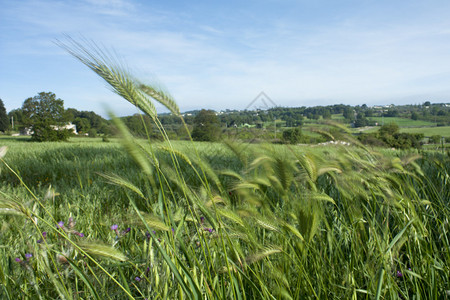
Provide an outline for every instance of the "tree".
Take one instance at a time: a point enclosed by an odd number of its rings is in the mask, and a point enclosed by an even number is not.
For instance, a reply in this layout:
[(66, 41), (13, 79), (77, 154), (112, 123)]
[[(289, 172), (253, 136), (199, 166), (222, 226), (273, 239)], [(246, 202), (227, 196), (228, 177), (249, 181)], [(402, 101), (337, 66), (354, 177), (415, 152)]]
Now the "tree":
[(302, 131), (300, 127), (295, 127), (297, 128), (291, 128), (284, 131), (283, 132), (282, 138), (284, 142), (292, 144), (297, 144), (301, 142), (302, 138)]
[(91, 125), (88, 119), (86, 118), (84, 118), (76, 117), (73, 122), (76, 126), (78, 132), (83, 133), (89, 133), (87, 132), (91, 129)]
[(215, 141), (219, 139), (220, 135), (220, 124), (219, 120), (214, 111), (202, 109), (197, 115), (194, 120), (194, 127), (192, 135), (192, 138), (197, 141)]
[(23, 127), (23, 112), (21, 108), (17, 108), (19, 109), (14, 109), (9, 112), (8, 114), (8, 118), (9, 120), (13, 120), (13, 126), (12, 130), (22, 129)]
[(9, 119), (7, 114), (6, 113), (6, 109), (5, 109), (3, 101), (0, 98), (0, 131), (4, 132), (8, 130), (9, 128)]
[(399, 126), (395, 123), (388, 123), (390, 124), (383, 125), (379, 130), (380, 137), (381, 136), (386, 136), (391, 135), (391, 136), (399, 132)]
[(343, 114), (344, 118), (351, 122), (352, 121), (355, 119), (355, 114), (354, 110), (350, 107), (346, 107), (343, 112)]
[(91, 129), (95, 129), (99, 133), (108, 134), (111, 132), (108, 128), (112, 125), (106, 120), (92, 111), (79, 111), (73, 108), (68, 108), (65, 112), (65, 117), (64, 117), (67, 122), (72, 122), (77, 126), (77, 130), (86, 133)]
[(29, 98), (25, 100), (22, 107), (23, 115), (22, 122), (27, 126), (31, 127), (33, 132), (32, 136), (32, 140), (37, 141), (54, 141), (67, 140), (70, 134), (69, 130), (59, 128), (66, 122), (65, 118), (64, 101), (60, 99), (56, 99), (56, 95), (51, 92), (42, 92), (32, 98)]
[(324, 110), (322, 115), (323, 119), (331, 119), (332, 115), (331, 116), (331, 111), (327, 109)]
[(369, 121), (368, 120), (365, 116), (365, 114), (364, 112), (360, 112), (359, 114), (358, 112), (354, 125), (356, 127), (361, 127), (368, 126)]

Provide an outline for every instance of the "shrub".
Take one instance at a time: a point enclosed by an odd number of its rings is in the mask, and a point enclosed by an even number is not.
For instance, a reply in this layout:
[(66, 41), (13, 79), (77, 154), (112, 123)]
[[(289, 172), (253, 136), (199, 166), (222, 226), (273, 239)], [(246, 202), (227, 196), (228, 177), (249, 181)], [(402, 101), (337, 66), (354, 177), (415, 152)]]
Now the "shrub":
[(302, 131), (300, 127), (295, 127), (297, 128), (292, 128), (284, 130), (283, 133), (282, 138), (285, 143), (296, 144), (301, 142), (302, 140)]

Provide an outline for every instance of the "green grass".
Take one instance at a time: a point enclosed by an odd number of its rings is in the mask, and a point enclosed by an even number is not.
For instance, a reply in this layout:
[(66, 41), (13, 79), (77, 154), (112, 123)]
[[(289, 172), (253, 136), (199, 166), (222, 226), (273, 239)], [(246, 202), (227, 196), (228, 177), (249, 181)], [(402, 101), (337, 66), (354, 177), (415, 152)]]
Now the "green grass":
[(411, 133), (421, 133), (425, 135), (423, 136), (429, 137), (435, 135), (439, 135), (445, 137), (450, 138), (450, 126), (443, 126), (441, 127), (433, 127), (413, 128), (400, 128), (401, 133), (402, 132)]
[(369, 117), (368, 119), (372, 121), (377, 121), (380, 126), (383, 124), (395, 123), (400, 127), (429, 127), (436, 126), (436, 124), (432, 122), (420, 120), (413, 120), (408, 118), (392, 117)]
[[(420, 133), (424, 134), (425, 137), (429, 137), (433, 135), (441, 135), (441, 136), (450, 138), (450, 126), (434, 127), (436, 126), (432, 127), (401, 127), (399, 128), (400, 132), (411, 133)], [(375, 127), (354, 128), (353, 127), (352, 132), (359, 133), (359, 132), (370, 133), (376, 132), (381, 128), (378, 126), (373, 126)]]
[(344, 114), (332, 114), (332, 115), (331, 119), (334, 120), (345, 120), (344, 116), (342, 115)]
[(30, 143), (22, 139), (0, 139), (9, 149), (2, 161), (0, 181), (0, 299), (346, 299), (446, 299), (450, 270), (449, 215), (450, 188), (449, 184), (450, 158), (447, 153), (385, 150), (374, 151), (357, 144), (350, 146), (320, 146), (252, 145), (230, 141), (222, 143), (170, 142), (158, 120), (150, 97), (166, 106), (175, 115), (179, 114), (177, 105), (168, 94), (134, 80), (132, 75), (115, 65), (94, 44), (92, 52), (69, 38), (68, 51), (107, 81), (117, 93), (149, 115), (161, 132), (163, 142), (134, 139), (120, 121), (114, 121), (123, 139), (104, 144), (98, 140), (74, 139), (67, 143)]
[[(30, 143), (22, 140), (0, 139), (9, 149), (4, 161), (16, 170), (36, 195), (36, 200), (3, 166), (1, 175), (2, 191), (8, 195), (2, 205), (28, 207), (23, 216), (3, 215), (1, 226), (9, 229), (2, 232), (2, 272), (8, 274), (3, 280), (3, 297), (19, 294), (48, 298), (60, 296), (109, 295), (113, 298), (126, 296), (128, 290), (132, 297), (171, 298), (193, 293), (196, 288), (207, 298), (348, 298), (354, 294), (371, 298), (376, 293), (379, 268), (385, 271), (381, 292), (385, 297), (421, 295), (443, 295), (447, 280), (449, 255), (448, 244), (441, 234), (448, 232), (447, 223), (449, 189), (438, 179), (448, 173), (450, 163), (442, 164), (442, 157), (435, 162), (433, 156), (411, 163), (405, 160), (398, 166), (391, 150), (384, 154), (366, 153), (355, 148), (339, 147), (301, 147), (249, 145), (173, 142), (175, 153), (179, 153), (179, 170), (190, 189), (183, 192), (163, 143), (156, 143), (152, 146), (163, 168), (160, 172), (169, 180), (160, 191), (139, 168), (118, 142), (103, 143), (98, 139), (74, 139), (67, 143)], [(202, 161), (211, 195), (186, 162), (197, 160), (192, 147), (196, 147)], [(113, 186), (97, 173), (118, 174), (142, 192), (143, 199), (119, 181)], [(50, 226), (61, 220), (66, 223), (67, 238), (58, 238), (58, 231)], [(176, 272), (187, 285), (192, 276), (195, 284), (184, 291), (172, 278)], [(416, 178), (401, 172), (402, 168), (413, 172), (418, 167), (427, 173)], [(40, 217), (43, 223), (35, 227), (25, 214), (31, 213)], [(150, 219), (146, 223), (140, 221), (129, 201)], [(16, 256), (26, 262), (25, 253), (32, 253), (34, 257), (25, 263), (14, 263)], [(36, 242), (41, 238), (39, 231), (47, 231), (46, 246)], [(155, 230), (154, 239), (147, 240), (145, 231)], [(119, 224), (118, 237), (109, 227), (113, 224)], [(40, 261), (43, 256), (55, 258), (55, 263)], [(68, 220), (71, 215), (77, 224), (69, 229)], [(221, 201), (216, 208), (207, 203), (214, 199)], [(36, 280), (42, 282), (38, 291), (31, 284)], [(182, 198), (185, 193), (195, 204), (186, 203)], [(380, 198), (393, 204), (385, 208)], [(63, 254), (71, 263), (60, 263)], [(395, 276), (398, 269), (407, 281)], [(172, 227), (176, 230), (174, 236), (166, 229)], [(92, 291), (87, 282), (97, 283)], [(74, 231), (84, 233), (84, 237), (75, 236)], [(389, 224), (384, 221), (386, 214), (390, 215)], [(212, 234), (202, 228), (215, 228)], [(418, 241), (412, 237), (418, 234), (422, 237)], [(356, 188), (362, 179), (365, 186)], [(355, 166), (363, 173), (354, 173)], [(93, 259), (81, 257), (82, 252)], [(33, 277), (26, 269), (32, 267)], [(228, 285), (236, 279), (237, 286)], [(131, 232), (122, 233), (129, 226)], [(160, 195), (164, 189), (168, 196)], [(116, 284), (110, 277), (119, 279)], [(44, 207), (36, 206), (38, 200)], [(146, 145), (141, 139), (137, 144)]]

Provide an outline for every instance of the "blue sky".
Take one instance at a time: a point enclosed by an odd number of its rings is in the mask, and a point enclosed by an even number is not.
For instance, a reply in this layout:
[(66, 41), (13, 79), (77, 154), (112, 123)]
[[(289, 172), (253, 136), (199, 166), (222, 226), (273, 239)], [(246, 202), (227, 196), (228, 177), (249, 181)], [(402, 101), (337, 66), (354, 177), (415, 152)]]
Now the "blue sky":
[(308, 106), (338, 104), (413, 104), (427, 102), (450, 102), (450, 1), (341, 0), (313, 1), (298, 0), (224, 1), (63, 0), (0, 0), (0, 96), (8, 111), (20, 107), (25, 99), (43, 91), (51, 91), (65, 101), (65, 107), (89, 110), (105, 115), (105, 106), (121, 115), (134, 114), (137, 110), (110, 91), (104, 82), (54, 43), (55, 39), (63, 39), (65, 33), (77, 40), (86, 38), (115, 51), (137, 77), (147, 82), (163, 85), (175, 98), (182, 111), (204, 108), (217, 109), (244, 109), (263, 90), (278, 106)]

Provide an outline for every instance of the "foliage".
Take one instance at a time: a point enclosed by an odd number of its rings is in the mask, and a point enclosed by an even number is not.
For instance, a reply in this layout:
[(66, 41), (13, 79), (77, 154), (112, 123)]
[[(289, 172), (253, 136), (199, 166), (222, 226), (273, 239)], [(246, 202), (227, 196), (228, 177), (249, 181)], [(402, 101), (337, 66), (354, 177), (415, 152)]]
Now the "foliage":
[(24, 101), (22, 108), (23, 113), (22, 120), (23, 124), (32, 128), (33, 133), (32, 136), (32, 140), (41, 142), (46, 141), (63, 141), (67, 140), (71, 133), (70, 130), (59, 128), (64, 125), (66, 120), (65, 118), (64, 101), (60, 99), (56, 99), (56, 95), (51, 92), (42, 92), (32, 98), (29, 98)]
[(83, 118), (77, 117), (72, 123), (76, 125), (77, 131), (79, 134), (83, 133), (87, 133), (91, 128), (91, 126), (89, 121), (87, 118)]
[(83, 133), (88, 133), (90, 129), (95, 129), (98, 133), (105, 134), (110, 134), (110, 123), (105, 119), (99, 115), (92, 111), (79, 111), (73, 108), (68, 108), (65, 112), (66, 120), (76, 125), (77, 127), (77, 131)]
[(220, 125), (219, 120), (216, 115), (214, 111), (210, 110), (206, 110), (202, 109), (197, 115), (194, 120), (194, 128), (192, 134), (192, 138), (196, 141), (217, 141), (220, 136)]
[(378, 135), (381, 140), (386, 144), (391, 147), (399, 149), (407, 149), (412, 147), (415, 148), (420, 148), (422, 143), (421, 141), (424, 137), (423, 134), (419, 134), (399, 133), (399, 129), (398, 125), (394, 123), (390, 123), (390, 124), (382, 126), (379, 131)]
[[(133, 135), (140, 137), (145, 137), (149, 135), (153, 138), (159, 138), (159, 133), (156, 129), (152, 124), (153, 122), (149, 116), (140, 114), (136, 114), (126, 117), (122, 117), (121, 119)], [(152, 130), (156, 130), (155, 132)]]
[(440, 135), (432, 135), (430, 138), (429, 143), (436, 144), (437, 144), (441, 143), (441, 140), (442, 136)]
[(0, 98), (0, 131), (4, 132), (8, 130), (10, 126), (9, 121), (9, 119), (6, 113), (6, 109), (5, 109), (3, 101)]
[(302, 132), (300, 127), (296, 127), (296, 128), (287, 129), (283, 131), (283, 141), (285, 141), (287, 143), (293, 144), (297, 144), (301, 142), (302, 140)]
[(385, 125), (381, 126), (377, 133), (362, 134), (357, 138), (365, 144), (373, 146), (386, 146), (398, 149), (420, 148), (422, 145), (422, 141), (425, 135), (418, 133), (411, 133), (399, 132), (399, 128), (397, 124), (392, 123)]
[(369, 125), (369, 121), (366, 117), (364, 113), (359, 113), (357, 116), (356, 121), (355, 119), (354, 126), (357, 127), (364, 127)]

